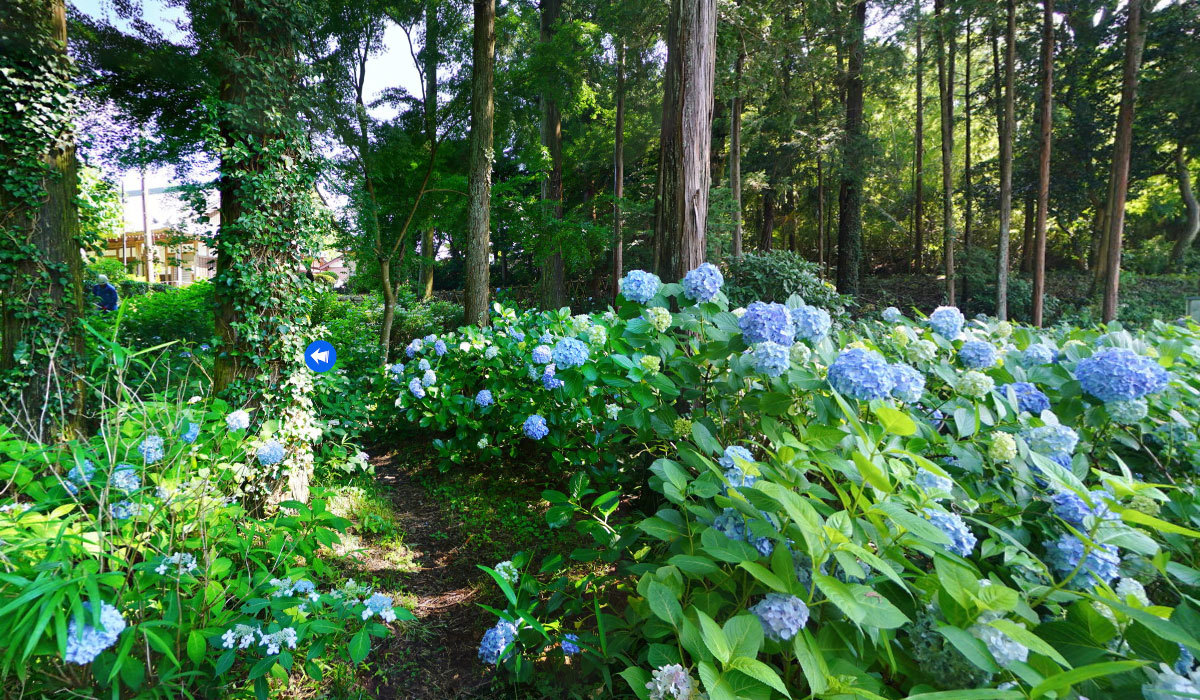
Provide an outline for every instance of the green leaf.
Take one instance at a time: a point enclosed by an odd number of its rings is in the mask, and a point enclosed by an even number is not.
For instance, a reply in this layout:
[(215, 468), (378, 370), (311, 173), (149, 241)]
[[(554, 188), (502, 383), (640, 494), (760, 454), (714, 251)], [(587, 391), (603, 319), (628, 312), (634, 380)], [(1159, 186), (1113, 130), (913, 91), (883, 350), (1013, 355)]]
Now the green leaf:
[(653, 516), (640, 521), (637, 526), (640, 530), (657, 539), (665, 541), (671, 541), (681, 536), (682, 532), (675, 524), (668, 522), (657, 516)]
[(1070, 668), (1071, 664), (1051, 645), (1031, 631), (1020, 625), (1010, 620), (1002, 618), (991, 621), (989, 625), (999, 630), (1012, 639), (1034, 652), (1050, 658), (1061, 665)]
[(731, 618), (725, 622), (722, 628), (735, 656), (755, 657), (761, 648), (764, 640), (764, 636), (761, 624), (755, 615), (749, 614), (742, 614)]
[(698, 672), (711, 700), (739, 700), (729, 684), (710, 662), (699, 662), (698, 667)]
[(1126, 509), (1120, 513), (1122, 521), (1154, 528), (1160, 532), (1175, 534), (1195, 538), (1200, 538), (1200, 532), (1171, 523), (1133, 509)]
[(1037, 698), (1054, 691), (1064, 690), (1084, 681), (1096, 678), (1123, 673), (1140, 667), (1148, 663), (1141, 661), (1116, 661), (1092, 664), (1067, 671), (1051, 676), (1033, 688), (1030, 693), (1030, 698)]
[(790, 699), (791, 696), (779, 675), (770, 667), (764, 663), (752, 658), (740, 656), (734, 658), (726, 668), (740, 671), (771, 687)]
[(705, 425), (698, 421), (692, 424), (691, 434), (696, 443), (701, 449), (710, 454), (718, 454), (722, 452), (721, 445), (713, 437), (711, 433)]
[(880, 404), (872, 410), (886, 431), (892, 434), (900, 436), (910, 436), (916, 432), (917, 426), (908, 414), (885, 404)]
[(709, 527), (704, 530), (701, 536), (701, 544), (705, 553), (720, 561), (735, 563), (755, 559), (760, 555), (753, 546), (741, 541), (731, 539), (719, 531)]
[(682, 617), (682, 609), (673, 591), (665, 585), (657, 581), (651, 581), (647, 590), (647, 599), (652, 612), (659, 618), (677, 628)]
[(693, 608), (700, 624), (703, 641), (710, 652), (723, 663), (728, 663), (732, 655), (732, 651), (729, 642), (720, 626), (709, 616), (697, 608)]
[(738, 565), (747, 571), (759, 581), (776, 592), (783, 593), (790, 593), (792, 592), (784, 582), (772, 572), (763, 566), (755, 562), (749, 561), (743, 561)]
[(649, 696), (649, 692), (646, 686), (651, 677), (649, 672), (641, 668), (631, 666), (618, 673), (630, 686), (633, 691), (640, 700), (648, 700)]
[(361, 664), (368, 654), (371, 646), (369, 635), (366, 628), (362, 628), (351, 640), (349, 645), (349, 649), (351, 660), (356, 664)]
[(788, 411), (792, 404), (793, 400), (790, 395), (778, 392), (768, 392), (763, 394), (759, 398), (759, 409), (763, 414), (771, 416), (783, 415)]
[(994, 689), (965, 689), (933, 692), (907, 696), (906, 700), (1020, 700), (1026, 696), (1019, 690), (1002, 690)]
[(813, 695), (819, 695), (827, 691), (829, 687), (829, 668), (820, 647), (807, 629), (803, 629), (793, 640), (793, 650), (801, 666), (810, 690)]
[(944, 637), (970, 661), (978, 667), (991, 673), (996, 673), (1000, 672), (983, 642), (962, 629), (948, 625), (939, 625), (938, 631)]
[(853, 461), (864, 480), (872, 486), (884, 492), (890, 491), (892, 487), (885, 472), (885, 468), (877, 464), (870, 458), (856, 451), (852, 455)]
[(188, 636), (186, 653), (188, 657), (194, 664), (198, 664), (204, 656), (206, 648), (206, 642), (202, 633), (198, 630), (193, 629)]

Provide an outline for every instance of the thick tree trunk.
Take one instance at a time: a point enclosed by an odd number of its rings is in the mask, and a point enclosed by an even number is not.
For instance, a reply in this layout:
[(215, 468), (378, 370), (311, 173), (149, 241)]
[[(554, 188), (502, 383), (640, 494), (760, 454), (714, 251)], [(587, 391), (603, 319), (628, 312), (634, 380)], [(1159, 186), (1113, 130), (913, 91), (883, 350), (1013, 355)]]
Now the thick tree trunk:
[(823, 159), (818, 155), (816, 161), (816, 170), (817, 182), (816, 186), (817, 206), (817, 217), (816, 232), (818, 255), (818, 269), (823, 277), (825, 273), (826, 259), (825, 236), (824, 237), (826, 210)]
[[(972, 52), (972, 25), (969, 9), (965, 27), (964, 68), (964, 170), (963, 174), (964, 208), (963, 252), (966, 259), (970, 259), (973, 244), (972, 175), (971, 82)], [(968, 279), (964, 268), (961, 287), (960, 302), (964, 309), (967, 306), (970, 292)]]
[(1054, 31), (1053, 17), (1054, 0), (1043, 0), (1043, 15), (1041, 60), (1042, 64), (1041, 89), (1039, 168), (1036, 202), (1036, 218), (1034, 234), (1032, 302), (1031, 323), (1036, 326), (1041, 326), (1043, 321), (1043, 307), (1045, 284), (1045, 266), (1046, 236), (1050, 182), (1050, 167), (1052, 123)]
[(996, 315), (1001, 320), (1008, 319), (1007, 298), (1010, 257), (1009, 251), (1012, 204), (1012, 182), (1013, 134), (1015, 127), (1014, 91), (1015, 87), (1015, 0), (1006, 0), (1005, 56), (1004, 61), (1004, 95), (1001, 122), (999, 126), (1000, 156), (999, 230), (997, 252), (997, 272)]
[(394, 323), (396, 295), (391, 276), (391, 259), (384, 258), (379, 260), (382, 292), (384, 302), (380, 334), (381, 340), (382, 355), (381, 362), (386, 365), (390, 360), (390, 351), (392, 330)]
[(624, 127), (625, 105), (625, 47), (623, 41), (618, 41), (617, 56), (617, 81), (614, 149), (614, 163), (613, 244), (612, 297), (615, 305), (619, 290), (619, 281), (623, 274), (623, 254), (622, 207), (624, 172)]
[(764, 191), (762, 198), (762, 216), (759, 231), (759, 237), (758, 248), (762, 251), (771, 251), (773, 248), (773, 233), (775, 225), (775, 212), (776, 194), (774, 189), (768, 189)]
[(733, 210), (732, 256), (736, 258), (742, 256), (743, 244), (742, 189), (741, 174), (741, 126), (743, 106), (741, 95), (741, 84), (746, 54), (740, 51), (735, 66), (735, 76), (734, 81), (735, 91), (731, 107), (730, 166), (730, 180), (734, 212)]
[(436, 258), (434, 228), (430, 225), (422, 232), (421, 248), (422, 264), (421, 287), (422, 293), (421, 297), (423, 301), (428, 301), (433, 297), (434, 283), (434, 266)]
[(1107, 232), (1107, 253), (1105, 261), (1105, 284), (1102, 308), (1102, 318), (1105, 323), (1115, 320), (1117, 311), (1122, 240), (1132, 146), (1132, 131), (1138, 78), (1147, 31), (1143, 5), (1144, 0), (1130, 0), (1128, 7), (1127, 33), (1121, 97), (1114, 144)]
[(656, 236), (661, 245), (658, 273), (665, 281), (674, 282), (704, 261), (706, 250), (706, 226), (710, 180), (709, 159), (714, 90), (716, 13), (714, 0), (672, 0), (668, 31), (668, 56), (666, 70), (659, 179), (661, 184), (661, 215)]
[(1192, 187), (1189, 168), (1184, 146), (1179, 144), (1176, 149), (1174, 157), (1177, 179), (1182, 200), (1187, 212), (1185, 227), (1176, 240), (1171, 257), (1170, 270), (1176, 272), (1182, 269), (1185, 256), (1195, 242), (1200, 229), (1200, 207)]
[(863, 172), (865, 151), (863, 66), (867, 1), (861, 0), (852, 7), (846, 88), (845, 136), (842, 175), (839, 197), (838, 255), (837, 260), (837, 288), (840, 293), (854, 295), (858, 293), (860, 270), (862, 262), (862, 222), (861, 217)]
[(465, 323), (486, 326), (489, 322), (488, 308), (490, 276), (490, 209), (494, 108), (495, 0), (474, 0), (471, 121), (469, 153), (468, 216), (468, 238), (464, 303)]
[[(542, 145), (547, 148), (551, 158), (551, 168), (541, 186), (542, 203), (556, 221), (563, 218), (562, 120), (557, 100), (547, 92), (541, 96), (542, 121), (541, 130)], [(541, 276), (541, 297), (544, 307), (558, 309), (566, 304), (564, 263), (556, 230), (551, 243), (551, 250), (542, 261)], [(553, 41), (556, 23), (561, 15), (562, 0), (540, 0), (540, 39), (544, 45)]]
[(914, 230), (913, 271), (918, 273), (923, 270), (925, 245), (924, 234), (924, 89), (923, 81), (924, 63), (922, 36), (923, 19), (918, 0), (916, 8), (916, 101), (914, 197), (913, 230)]
[(1034, 193), (1031, 189), (1026, 196), (1025, 200), (1020, 267), (1021, 272), (1027, 274), (1032, 272), (1033, 251), (1034, 243), (1034, 228), (1036, 205), (1036, 199)]
[(954, 123), (953, 92), (954, 78), (955, 46), (953, 29), (946, 26), (950, 20), (944, 11), (948, 0), (935, 0), (935, 13), (937, 17), (937, 55), (941, 132), (943, 221), (943, 257), (947, 304), (954, 305), (956, 300), (956, 274), (954, 256), (956, 241), (953, 212), (953, 157)]

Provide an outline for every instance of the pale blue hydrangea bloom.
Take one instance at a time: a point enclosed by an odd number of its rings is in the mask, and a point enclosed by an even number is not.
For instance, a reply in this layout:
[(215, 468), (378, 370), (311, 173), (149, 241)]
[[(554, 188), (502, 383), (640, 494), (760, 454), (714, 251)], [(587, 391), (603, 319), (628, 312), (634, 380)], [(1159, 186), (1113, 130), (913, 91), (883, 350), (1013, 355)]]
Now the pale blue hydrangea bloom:
[(485, 359), (489, 360), (493, 359), (498, 356), (500, 351), (498, 346), (491, 345), (486, 348), (484, 355)]
[(1105, 407), (1109, 416), (1115, 422), (1122, 425), (1133, 425), (1139, 422), (1148, 415), (1148, 405), (1144, 399), (1133, 399), (1135, 400), (1106, 402)]
[(1159, 670), (1147, 669), (1147, 673), (1153, 682), (1142, 685), (1142, 692), (1145, 700), (1179, 700), (1183, 698), (1192, 698), (1200, 696), (1200, 669), (1184, 670), (1171, 668), (1166, 664), (1159, 663)]
[(752, 302), (738, 321), (746, 343), (751, 345), (768, 341), (789, 347), (794, 340), (795, 330), (791, 315), (786, 306), (776, 303)]
[(316, 590), (316, 586), (312, 581), (305, 579), (300, 579), (291, 586), (290, 595), (299, 595), (306, 596), (315, 603), (321, 596)]
[(958, 352), (958, 357), (968, 369), (980, 370), (989, 368), (997, 364), (997, 355), (995, 347), (986, 341), (978, 340), (969, 340), (964, 342)]
[(249, 648), (255, 642), (255, 635), (259, 633), (259, 628), (257, 627), (239, 623), (225, 632), (222, 636), (223, 643), (222, 646), (226, 649), (232, 649), (236, 645), (241, 649)]
[(518, 570), (511, 560), (507, 560), (497, 564), (494, 568), (495, 572), (512, 586), (516, 586), (519, 580), (520, 575)]
[(567, 369), (580, 366), (587, 362), (589, 355), (589, 350), (586, 344), (574, 338), (564, 338), (557, 342), (553, 349), (552, 356), (555, 364)]
[(426, 359), (422, 358), (418, 364), (418, 371), (425, 372), (423, 371), (428, 371), (432, 368), (430, 362)]
[(413, 339), (406, 347), (405, 352), (407, 357), (411, 359), (418, 353), (422, 351), (425, 343), (420, 339)]
[(830, 330), (832, 323), (829, 313), (824, 309), (807, 305), (803, 305), (791, 309), (790, 313), (795, 331), (795, 337), (802, 340), (806, 340), (812, 343), (817, 343), (826, 337)]
[(891, 396), (906, 403), (917, 403), (923, 396), (926, 382), (924, 374), (909, 365), (896, 363), (891, 365), (889, 369), (894, 384), (891, 390)]
[(67, 479), (64, 483), (66, 490), (73, 495), (79, 494), (79, 487), (87, 484), (93, 478), (95, 471), (95, 467), (91, 461), (84, 459), (82, 463), (71, 468), (67, 473)]
[(546, 345), (538, 345), (533, 350), (531, 356), (533, 363), (538, 364), (546, 364), (552, 361), (553, 355), (551, 348)]
[(523, 431), (526, 436), (534, 440), (541, 440), (549, 434), (549, 428), (545, 419), (536, 413), (526, 418), (523, 424)]
[(268, 441), (258, 448), (256, 455), (258, 462), (263, 466), (270, 466), (278, 463), (282, 461), (286, 454), (284, 447), (277, 441), (273, 439)]
[(1169, 379), (1168, 373), (1156, 362), (1150, 358), (1139, 355), (1126, 348), (1103, 348), (1093, 355), (1080, 361), (1076, 368), (1075, 374), (1084, 391), (1104, 402), (1133, 400), (1161, 391), (1167, 386)]
[(530, 364), (526, 364), (526, 371), (528, 378), (532, 380), (536, 380), (540, 378), (540, 371), (537, 366)]
[(423, 399), (426, 395), (426, 393), (419, 378), (413, 378), (409, 383), (408, 387), (411, 394), (418, 399)]
[(199, 423), (189, 421), (185, 421), (186, 429), (181, 434), (181, 440), (187, 444), (193, 444), (198, 437), (201, 427)]
[(697, 692), (697, 687), (687, 670), (677, 663), (660, 667), (652, 672), (651, 679), (646, 685), (649, 700), (696, 700)]
[(551, 345), (555, 342), (554, 337), (549, 331), (545, 331), (540, 335), (539, 339), (539, 343), (547, 346)]
[(445, 355), (448, 351), (447, 346), (443, 339), (438, 339), (434, 344), (434, 348), (435, 354), (439, 357)]
[(840, 353), (828, 370), (827, 378), (833, 388), (842, 395), (861, 400), (882, 399), (889, 397), (895, 383), (890, 365), (876, 352), (860, 348), (851, 348)]
[(524, 332), (517, 330), (513, 330), (511, 336), (519, 343), (525, 341), (526, 335)]
[(928, 317), (928, 324), (932, 330), (948, 340), (956, 340), (960, 335), (966, 319), (958, 308), (951, 306), (940, 306)]
[(724, 449), (722, 457), (719, 458), (718, 462), (724, 469), (738, 468), (737, 459), (740, 459), (746, 462), (755, 462), (751, 452), (744, 447), (737, 445), (731, 445)]
[(950, 544), (946, 546), (951, 551), (965, 557), (971, 554), (977, 541), (961, 517), (954, 513), (931, 508), (927, 508), (923, 511), (932, 524), (944, 533), (950, 540)]
[(884, 321), (890, 324), (894, 324), (898, 322), (903, 318), (903, 314), (896, 307), (892, 306), (893, 307), (888, 307), (881, 312), (881, 316)]
[(374, 593), (364, 601), (365, 608), (361, 615), (362, 619), (366, 620), (375, 615), (379, 615), (382, 620), (386, 622), (393, 622), (397, 618), (392, 597), (382, 593)]
[(186, 552), (178, 552), (163, 557), (154, 571), (159, 575), (166, 575), (167, 571), (171, 569), (175, 570), (176, 575), (180, 575), (193, 572), (197, 570), (198, 566), (194, 555)]
[(437, 340), (437, 336), (434, 334), (430, 334), (425, 336), (423, 340), (424, 344), (429, 344), (433, 343)]
[(114, 488), (127, 493), (137, 490), (141, 485), (141, 479), (135, 468), (131, 465), (127, 464), (118, 464), (116, 468), (110, 476), (110, 485)]
[(146, 464), (152, 464), (162, 459), (164, 455), (164, 443), (162, 438), (156, 435), (152, 435), (146, 437), (139, 445), (138, 450)]
[(1032, 428), (1024, 431), (1026, 440), (1032, 450), (1043, 455), (1062, 454), (1069, 455), (1073, 453), (1079, 439), (1077, 433), (1069, 427), (1059, 424), (1053, 424)]
[(475, 403), (478, 407), (482, 408), (493, 405), (494, 399), (491, 391), (487, 389), (481, 389), (477, 394), (474, 400)]
[(405, 369), (405, 365), (402, 363), (395, 363), (388, 367), (389, 372), (393, 377), (393, 378), (398, 380), (400, 375), (404, 373)]
[(1001, 386), (1001, 393), (1007, 396), (1007, 391), (1011, 388), (1016, 397), (1018, 409), (1039, 416), (1044, 410), (1049, 410), (1051, 405), (1048, 397), (1033, 384), (1028, 382), (1015, 382)]
[(541, 378), (542, 383), (545, 389), (550, 390), (561, 388), (566, 385), (564, 381), (556, 377), (556, 367), (553, 363), (545, 365)]
[(706, 262), (686, 274), (682, 283), (684, 295), (695, 302), (706, 302), (711, 301), (717, 296), (724, 282), (723, 275), (716, 266)]
[(113, 519), (120, 520), (128, 519), (138, 515), (142, 512), (142, 506), (129, 500), (124, 500), (119, 502), (110, 504), (110, 515)]
[(437, 380), (436, 373), (431, 369), (425, 370), (421, 378), (421, 385), (427, 388), (436, 384)]
[[(506, 620), (499, 620), (494, 627), (485, 632), (479, 647), (478, 656), (483, 663), (491, 665), (498, 663), (504, 650), (516, 640), (517, 630), (514, 624)], [(511, 649), (505, 657), (512, 654)]]
[(1046, 545), (1047, 554), (1046, 560), (1060, 575), (1065, 576), (1070, 574), (1083, 563), (1073, 581), (1082, 587), (1091, 588), (1100, 582), (1106, 583), (1117, 577), (1120, 560), (1117, 547), (1110, 545), (1101, 545), (1090, 549), (1084, 559), (1084, 543), (1071, 534), (1064, 534), (1057, 540)]
[(780, 376), (788, 370), (790, 363), (790, 350), (787, 346), (767, 341), (756, 344), (753, 351), (754, 366), (757, 371), (768, 376), (776, 377)]
[(100, 628), (92, 627), (92, 605), (89, 601), (82, 604), (85, 614), (82, 618), (73, 615), (68, 625), (64, 662), (80, 665), (91, 663), (99, 654), (113, 645), (126, 626), (126, 622), (118, 610), (110, 604), (102, 601), (100, 605)]
[(640, 270), (632, 270), (620, 280), (619, 288), (621, 293), (625, 298), (638, 303), (646, 303), (657, 294), (661, 286), (661, 279), (656, 275)]
[(249, 414), (244, 410), (237, 410), (226, 416), (226, 422), (228, 430), (236, 432), (248, 428), (250, 423)]
[(578, 641), (578, 636), (573, 633), (565, 633), (561, 642), (561, 648), (565, 656), (571, 656), (580, 652), (580, 648), (577, 643)]
[(757, 616), (762, 625), (765, 638), (779, 642), (791, 640), (806, 624), (809, 618), (809, 610), (803, 601), (795, 596), (772, 593), (767, 593), (763, 599), (749, 609)]
[(616, 420), (619, 418), (621, 411), (621, 407), (617, 404), (613, 404), (606, 404), (605, 409), (606, 414), (609, 420)]
[(753, 546), (764, 556), (768, 556), (773, 552), (774, 542), (771, 538), (755, 536), (750, 532), (744, 516), (738, 511), (732, 508), (725, 508), (722, 513), (715, 517), (712, 524), (713, 528), (732, 540), (747, 542)]
[(291, 627), (287, 627), (270, 634), (264, 634), (258, 630), (259, 638), (259, 646), (267, 647), (265, 652), (268, 656), (278, 654), (284, 646), (292, 649), (296, 648), (298, 640), (297, 634), (295, 629)]
[(1022, 363), (1027, 366), (1045, 365), (1054, 362), (1057, 354), (1056, 349), (1044, 344), (1038, 343), (1029, 345), (1022, 353)]
[(1089, 497), (1093, 505), (1089, 506), (1080, 496), (1068, 491), (1059, 492), (1051, 496), (1051, 503), (1055, 514), (1067, 522), (1081, 528), (1085, 523), (1085, 519), (1089, 516), (1102, 520), (1114, 520), (1119, 518), (1118, 514), (1111, 512), (1106, 499), (1111, 498), (1109, 494), (1099, 490), (1090, 492)]
[(917, 472), (914, 478), (914, 483), (925, 491), (944, 495), (934, 500), (942, 500), (952, 492), (953, 486), (953, 481), (949, 478), (938, 475), (924, 468), (920, 468)]
[[(985, 613), (981, 618), (981, 623), (970, 626), (969, 631), (972, 636), (984, 642), (998, 665), (1003, 668), (1007, 668), (1013, 664), (1026, 661), (1028, 656), (1028, 648), (1016, 641), (1000, 630), (985, 622), (1002, 617), (999, 613)], [(1023, 623), (1014, 623), (1019, 626), (1024, 627)]]

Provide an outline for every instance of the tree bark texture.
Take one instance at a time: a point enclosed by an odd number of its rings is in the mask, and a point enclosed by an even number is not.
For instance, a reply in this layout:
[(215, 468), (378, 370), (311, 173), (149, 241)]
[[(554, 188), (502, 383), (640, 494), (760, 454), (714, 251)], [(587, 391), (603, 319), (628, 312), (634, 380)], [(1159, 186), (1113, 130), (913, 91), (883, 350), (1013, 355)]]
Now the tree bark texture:
[(617, 77), (614, 152), (614, 164), (613, 185), (614, 189), (613, 214), (613, 245), (612, 295), (614, 305), (619, 292), (619, 281), (623, 274), (623, 258), (624, 246), (622, 226), (622, 205), (624, 178), (624, 128), (625, 106), (625, 47), (623, 41), (618, 41), (617, 54)]
[(941, 133), (943, 220), (943, 257), (947, 304), (954, 305), (956, 300), (956, 274), (954, 256), (956, 241), (953, 212), (953, 188), (954, 94), (953, 90), (955, 70), (955, 45), (953, 29), (946, 26), (950, 20), (945, 11), (947, 0), (935, 0), (935, 13), (937, 17), (937, 62), (938, 68)]
[(1054, 31), (1053, 16), (1054, 0), (1043, 0), (1043, 15), (1041, 61), (1041, 105), (1039, 121), (1039, 169), (1036, 202), (1036, 218), (1034, 232), (1034, 248), (1032, 258), (1033, 274), (1031, 323), (1036, 326), (1042, 326), (1045, 283), (1045, 259), (1050, 179), (1050, 167), (1052, 124)]
[(1009, 255), (1012, 202), (1012, 181), (1013, 135), (1015, 128), (1014, 88), (1015, 84), (1015, 0), (1006, 0), (1005, 56), (1004, 61), (1004, 95), (999, 133), (1000, 155), (999, 229), (998, 233), (997, 262), (996, 316), (1001, 320), (1008, 319), (1007, 298), (1009, 272)]
[[(541, 195), (544, 205), (556, 221), (563, 218), (563, 208), (562, 119), (557, 100), (548, 92), (544, 92), (541, 97), (542, 120), (541, 131), (542, 144), (549, 152), (551, 159), (551, 168), (541, 185)], [(541, 293), (543, 304), (548, 308), (557, 308), (566, 305), (564, 261), (555, 229), (550, 251), (542, 261), (541, 276)], [(540, 29), (540, 38), (544, 45), (553, 41), (555, 25), (561, 14), (562, 0), (541, 0)]]
[(1174, 271), (1182, 270), (1185, 256), (1195, 242), (1200, 229), (1200, 208), (1193, 190), (1189, 168), (1184, 146), (1178, 145), (1174, 155), (1177, 180), (1182, 200), (1186, 209), (1186, 221), (1185, 226), (1176, 240), (1171, 256), (1170, 269)]
[(918, 1), (916, 8), (916, 111), (914, 166), (914, 203), (913, 226), (914, 233), (913, 268), (914, 272), (922, 272), (924, 265), (924, 251), (925, 247), (924, 232), (924, 89), (923, 81), (924, 73), (924, 61), (922, 35), (923, 19)]
[(759, 231), (759, 239), (758, 248), (762, 251), (771, 251), (773, 247), (773, 232), (775, 227), (776, 193), (773, 188), (768, 188), (762, 194), (762, 216)]
[(474, 0), (472, 64), (472, 90), (468, 185), (468, 238), (464, 303), (465, 323), (486, 326), (489, 320), (488, 308), (490, 276), (490, 205), (493, 152), (494, 102), (495, 0)]
[(846, 88), (845, 136), (842, 175), (839, 194), (838, 248), (837, 257), (837, 290), (844, 294), (857, 294), (862, 260), (862, 222), (861, 215), (865, 152), (863, 67), (865, 46), (866, 0), (861, 0), (852, 7)]
[[(968, 8), (965, 26), (963, 112), (964, 116), (964, 160), (963, 183), (964, 207), (963, 252), (969, 262), (973, 246), (972, 175), (971, 82), (972, 54), (972, 23)], [(964, 268), (962, 278), (960, 297), (960, 303), (965, 309), (968, 303), (970, 290), (969, 280)]]
[(734, 80), (735, 90), (731, 108), (730, 165), (730, 177), (733, 211), (732, 256), (736, 258), (742, 256), (743, 244), (742, 189), (741, 174), (741, 128), (743, 105), (741, 94), (741, 84), (746, 56), (744, 51), (739, 53), (735, 66), (735, 76)]

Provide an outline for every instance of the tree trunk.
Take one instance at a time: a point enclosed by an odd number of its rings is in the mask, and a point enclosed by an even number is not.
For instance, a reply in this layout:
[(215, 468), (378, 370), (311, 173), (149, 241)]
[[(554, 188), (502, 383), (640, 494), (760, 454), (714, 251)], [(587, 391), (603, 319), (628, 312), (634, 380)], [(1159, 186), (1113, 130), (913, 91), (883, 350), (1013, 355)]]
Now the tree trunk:
[[(425, 14), (425, 29), (424, 44), (421, 57), (424, 65), (424, 101), (425, 127), (427, 139), (431, 144), (437, 141), (438, 88), (437, 75), (440, 56), (439, 40), (440, 34), (440, 25), (437, 15), (437, 7), (435, 3), (428, 3)], [(434, 266), (436, 258), (434, 226), (429, 226), (423, 233), (421, 247), (423, 260), (422, 273), (422, 298), (427, 301), (433, 298), (434, 278)]]
[[(0, 217), (5, 235), (0, 239), (0, 259), (5, 260), (0, 280), (0, 414), (21, 438), (45, 444), (77, 436), (82, 426), (84, 344), (78, 321), (84, 307), (77, 204), (78, 170), (71, 118), (74, 95), (69, 92), (72, 70), (67, 54), (66, 10), (62, 0), (38, 0), (0, 5), (0, 68), (6, 76), (0, 83), (0, 113), (7, 115), (0, 123), (0, 168), (9, 180), (29, 189), (0, 188)], [(50, 115), (31, 106), (22, 86), (35, 82), (64, 90)]]
[(1020, 267), (1021, 272), (1027, 274), (1032, 273), (1032, 267), (1034, 240), (1034, 226), (1036, 206), (1035, 193), (1031, 189), (1027, 194), (1025, 200)]
[(822, 157), (818, 154), (816, 161), (816, 169), (817, 183), (816, 187), (817, 203), (817, 219), (816, 232), (818, 255), (818, 267), (820, 274), (824, 277), (826, 262), (825, 238), (824, 234), (826, 213), (824, 174)]
[(1116, 319), (1119, 290), (1119, 281), (1123, 230), (1132, 146), (1132, 130), (1138, 77), (1147, 31), (1147, 22), (1143, 20), (1143, 0), (1129, 0), (1128, 11), (1126, 47), (1123, 72), (1121, 97), (1114, 144), (1107, 232), (1107, 253), (1105, 261), (1105, 284), (1102, 308), (1102, 319), (1106, 324)]
[(1194, 243), (1200, 230), (1200, 206), (1192, 189), (1191, 178), (1184, 146), (1178, 144), (1174, 156), (1174, 160), (1181, 197), (1187, 212), (1185, 227), (1176, 240), (1172, 253), (1169, 269), (1173, 272), (1177, 272), (1183, 269), (1184, 258)]
[(706, 250), (706, 227), (710, 181), (709, 162), (714, 91), (716, 13), (714, 0), (672, 0), (668, 29), (668, 55), (666, 69), (659, 180), (661, 185), (661, 215), (656, 236), (661, 244), (657, 273), (667, 282), (677, 281), (704, 261)]
[[(551, 159), (551, 168), (541, 185), (541, 195), (543, 207), (547, 207), (555, 220), (561, 220), (563, 216), (562, 122), (557, 100), (548, 93), (541, 95), (542, 118), (541, 133), (542, 144), (549, 152)], [(541, 297), (544, 307), (558, 309), (566, 304), (564, 263), (558, 238), (560, 232), (556, 229), (552, 237), (551, 250), (542, 261), (541, 278)], [(553, 41), (555, 25), (561, 14), (562, 0), (540, 0), (540, 39), (543, 44), (548, 45)]]
[(141, 201), (143, 236), (143, 264), (148, 285), (154, 283), (155, 279), (154, 268), (154, 237), (149, 223), (148, 210), (148, 194), (145, 179), (145, 170), (144, 165), (140, 170)]
[(1050, 182), (1050, 167), (1052, 123), (1054, 33), (1053, 17), (1054, 0), (1043, 0), (1043, 16), (1041, 58), (1042, 65), (1041, 90), (1039, 168), (1034, 236), (1032, 302), (1031, 321), (1034, 326), (1041, 326), (1043, 321), (1043, 307), (1045, 284), (1045, 266), (1046, 236)]
[(434, 266), (436, 258), (434, 228), (430, 226), (425, 229), (422, 235), (421, 245), (422, 267), (421, 287), (422, 291), (422, 301), (428, 301), (433, 297), (434, 283)]
[(625, 102), (625, 47), (623, 41), (618, 41), (617, 52), (617, 76), (614, 155), (613, 249), (612, 296), (614, 305), (619, 292), (619, 281), (623, 274), (623, 252), (622, 207), (624, 172), (624, 124)]
[(472, 88), (468, 198), (468, 238), (464, 303), (464, 317), (467, 324), (489, 325), (488, 309), (490, 274), (489, 255), (491, 176), (493, 155), (495, 20), (495, 0), (474, 0), (472, 64)]
[(758, 248), (763, 251), (771, 251), (773, 248), (773, 232), (775, 224), (775, 205), (776, 195), (774, 189), (768, 189), (764, 191), (762, 199), (762, 217), (759, 232), (759, 241)]
[(845, 136), (842, 175), (839, 197), (838, 255), (837, 260), (837, 288), (840, 293), (854, 295), (858, 293), (860, 270), (862, 262), (862, 226), (861, 215), (864, 160), (866, 148), (864, 126), (864, 87), (862, 74), (864, 61), (865, 28), (867, 5), (866, 0), (860, 0), (852, 9), (846, 90)]
[[(968, 8), (965, 37), (964, 58), (965, 63), (964, 70), (964, 171), (963, 175), (964, 203), (964, 218), (963, 247), (964, 255), (969, 261), (973, 245), (972, 234), (973, 215), (972, 206), (972, 163), (971, 148), (972, 144), (971, 117), (972, 23)], [(969, 281), (964, 270), (959, 301), (965, 309), (969, 298)]]
[(380, 334), (382, 353), (381, 362), (386, 365), (390, 360), (390, 352), (392, 329), (394, 322), (396, 295), (395, 288), (391, 278), (391, 259), (384, 258), (379, 261), (380, 265), (381, 285), (384, 303)]
[(953, 96), (955, 51), (954, 32), (946, 27), (948, 17), (944, 12), (947, 0), (935, 0), (935, 13), (937, 17), (937, 35), (938, 49), (937, 53), (941, 132), (943, 220), (943, 254), (947, 304), (954, 305), (956, 300), (956, 286), (954, 254), (956, 235), (954, 230), (953, 207), (953, 161), (954, 119)]
[(923, 195), (924, 173), (924, 91), (923, 81), (924, 63), (922, 35), (923, 18), (918, 0), (916, 8), (916, 103), (915, 146), (914, 203), (913, 226), (914, 232), (913, 271), (918, 273), (924, 269), (924, 199)]
[(1003, 116), (999, 126), (1000, 158), (999, 227), (997, 253), (997, 272), (996, 315), (1001, 320), (1008, 319), (1007, 297), (1009, 270), (1009, 256), (1012, 203), (1012, 182), (1013, 134), (1015, 127), (1014, 91), (1015, 87), (1015, 0), (1006, 0), (1006, 18), (1004, 72), (1005, 89), (1002, 111)]
[(732, 257), (736, 258), (742, 256), (743, 242), (742, 193), (741, 170), (741, 125), (743, 106), (740, 90), (746, 55), (744, 51), (739, 53), (735, 66), (735, 76), (734, 80), (735, 92), (732, 102), (731, 111), (730, 164), (730, 178), (733, 209)]

